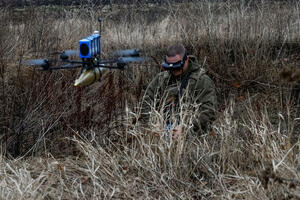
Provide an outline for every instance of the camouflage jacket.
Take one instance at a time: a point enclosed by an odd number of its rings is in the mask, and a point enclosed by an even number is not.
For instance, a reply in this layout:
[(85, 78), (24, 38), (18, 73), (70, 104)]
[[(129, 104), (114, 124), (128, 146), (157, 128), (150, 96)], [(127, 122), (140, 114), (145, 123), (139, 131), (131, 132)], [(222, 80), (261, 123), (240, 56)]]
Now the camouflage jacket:
[(215, 86), (212, 80), (205, 74), (205, 70), (197, 63), (194, 56), (189, 56), (189, 61), (187, 71), (183, 74), (177, 77), (173, 76), (169, 71), (165, 71), (158, 74), (155, 77), (150, 83), (145, 92), (141, 105), (141, 117), (142, 121), (148, 123), (150, 119), (151, 115), (150, 113), (156, 110), (156, 113), (162, 113), (163, 116), (166, 123), (174, 123), (176, 120), (176, 124), (189, 123), (185, 121), (191, 122), (193, 132), (199, 132), (206, 131), (207, 125), (215, 119), (215, 113), (217, 104), (217, 100)]

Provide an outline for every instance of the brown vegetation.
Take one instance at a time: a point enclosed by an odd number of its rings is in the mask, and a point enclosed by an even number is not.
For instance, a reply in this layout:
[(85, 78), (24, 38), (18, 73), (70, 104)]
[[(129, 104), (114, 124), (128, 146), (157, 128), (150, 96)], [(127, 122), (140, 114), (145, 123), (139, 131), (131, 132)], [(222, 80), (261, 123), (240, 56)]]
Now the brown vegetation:
[[(293, 83), (281, 80), (281, 76), (297, 80), (298, 69), (287, 73), (283, 68), (292, 69), (299, 66), (300, 3), (252, 1), (225, 2), (199, 1), (172, 4), (167, 0), (163, 5), (146, 4), (142, 6), (128, 5), (113, 5), (101, 7), (86, 6), (58, 8), (52, 7), (26, 7), (24, 11), (0, 7), (0, 43), (0, 136), (2, 153), (0, 157), (0, 199), (103, 199), (107, 198), (124, 199), (268, 199), (299, 199), (299, 160), (298, 155), (299, 107), (290, 100)], [(207, 73), (216, 83), (220, 105), (218, 117), (209, 133), (201, 136), (194, 141), (196, 153), (191, 160), (185, 139), (167, 143), (163, 138), (164, 130), (154, 130), (155, 124), (144, 127), (136, 121), (139, 112), (138, 105), (144, 89), (155, 74), (160, 71), (159, 63), (167, 46), (176, 42), (183, 43), (191, 54), (196, 55), (200, 61), (206, 64)], [(90, 86), (78, 89), (73, 87), (73, 82), (81, 72), (75, 70), (65, 71), (42, 72), (21, 64), (24, 59), (43, 57), (55, 57), (52, 52), (76, 48), (78, 41), (98, 28), (97, 16), (103, 17), (102, 46), (102, 56), (107, 59), (114, 49), (139, 48), (154, 60), (146, 64), (127, 66), (124, 71), (106, 71), (101, 81)], [(158, 111), (151, 115), (156, 122), (162, 120)], [(153, 129), (155, 134), (149, 134)]]

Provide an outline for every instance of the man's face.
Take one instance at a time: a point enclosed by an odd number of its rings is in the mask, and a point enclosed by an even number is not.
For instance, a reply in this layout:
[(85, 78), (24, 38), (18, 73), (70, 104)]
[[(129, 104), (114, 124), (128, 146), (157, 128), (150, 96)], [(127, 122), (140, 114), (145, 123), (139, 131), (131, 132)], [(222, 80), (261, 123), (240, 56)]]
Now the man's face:
[[(178, 54), (176, 56), (170, 57), (166, 56), (166, 62), (169, 63), (175, 63), (181, 61), (183, 58), (184, 57)], [(178, 69), (174, 70), (171, 70), (171, 72), (174, 76), (178, 76), (182, 74), (184, 71), (185, 73), (185, 71), (187, 67), (187, 59), (184, 64), (183, 68)]]

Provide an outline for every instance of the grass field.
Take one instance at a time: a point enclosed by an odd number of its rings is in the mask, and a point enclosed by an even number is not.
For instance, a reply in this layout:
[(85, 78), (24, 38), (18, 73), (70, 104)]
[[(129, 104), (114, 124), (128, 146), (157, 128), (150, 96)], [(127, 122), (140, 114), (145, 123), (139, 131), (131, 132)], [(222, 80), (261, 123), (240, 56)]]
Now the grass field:
[[(168, 0), (165, 4), (114, 5), (99, 7), (91, 5), (67, 7), (50, 6), (18, 8), (0, 8), (0, 126), (1, 153), (0, 158), (0, 199), (300, 199), (299, 158), (300, 109), (290, 92), (300, 82), (284, 80), (280, 74), (284, 68), (299, 70), (300, 3), (293, 1), (207, 1), (183, 3), (172, 3)], [(219, 104), (218, 117), (212, 126), (211, 131), (192, 142), (182, 139), (168, 143), (162, 138), (163, 130), (155, 130), (155, 124), (150, 124), (146, 127), (135, 121), (139, 114), (139, 102), (148, 83), (161, 69), (160, 65), (167, 47), (175, 43), (183, 43), (190, 53), (206, 64), (205, 69), (216, 85)], [(128, 65), (124, 71), (105, 71), (101, 81), (87, 87), (77, 88), (73, 86), (74, 80), (80, 75), (80, 70), (42, 72), (22, 64), (24, 60), (43, 57), (54, 58), (53, 52), (77, 48), (78, 40), (99, 29), (98, 16), (103, 18), (102, 31), (102, 58), (110, 58), (114, 50), (139, 47), (146, 56), (152, 57), (148, 63)], [(160, 113), (156, 112), (151, 114), (159, 123), (161, 119)], [(187, 146), (194, 147), (193, 158)]]

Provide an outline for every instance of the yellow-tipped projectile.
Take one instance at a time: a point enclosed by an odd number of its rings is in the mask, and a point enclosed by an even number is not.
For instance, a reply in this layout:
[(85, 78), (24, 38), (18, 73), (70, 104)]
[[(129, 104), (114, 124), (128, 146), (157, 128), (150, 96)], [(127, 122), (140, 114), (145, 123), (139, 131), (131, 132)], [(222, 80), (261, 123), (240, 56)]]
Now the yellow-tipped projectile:
[(79, 78), (75, 80), (74, 86), (84, 86), (89, 85), (97, 81), (101, 78), (101, 67), (97, 67), (97, 68), (90, 69), (83, 72), (81, 74)]

